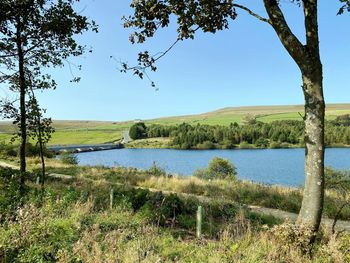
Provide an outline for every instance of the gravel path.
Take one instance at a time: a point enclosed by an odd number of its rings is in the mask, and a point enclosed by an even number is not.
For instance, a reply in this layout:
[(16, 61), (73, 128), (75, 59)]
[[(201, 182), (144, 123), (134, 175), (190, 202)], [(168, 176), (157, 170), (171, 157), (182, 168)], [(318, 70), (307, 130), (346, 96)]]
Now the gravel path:
[(2, 161), (0, 161), (0, 167), (2, 167), (14, 169), (19, 169), (19, 167), (6, 163)]

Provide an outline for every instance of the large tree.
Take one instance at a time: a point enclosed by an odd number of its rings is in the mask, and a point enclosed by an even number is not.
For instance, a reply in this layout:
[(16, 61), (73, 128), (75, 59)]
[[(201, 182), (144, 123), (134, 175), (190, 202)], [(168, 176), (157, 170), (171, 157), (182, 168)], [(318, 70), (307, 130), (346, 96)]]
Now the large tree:
[(75, 35), (80, 34), (91, 29), (96, 30), (94, 22), (90, 22), (87, 17), (80, 14), (74, 10), (73, 5), (77, 0), (0, 0), (0, 81), (1, 85), (7, 85), (9, 89), (19, 95), (19, 101), (20, 117), (18, 121), (19, 133), (21, 139), (20, 148), (20, 158), (21, 188), (23, 191), (26, 169), (26, 161), (25, 157), (27, 137), (27, 114), (26, 101), (31, 90), (42, 89), (56, 88), (56, 83), (47, 72), (47, 68), (54, 67), (63, 66), (70, 56), (79, 56), (83, 54), (86, 48), (75, 41)]
[[(167, 27), (172, 20), (176, 20), (177, 24), (178, 37), (174, 44), (185, 39), (193, 39), (197, 30), (200, 29), (204, 32), (214, 33), (219, 30), (228, 29), (230, 19), (235, 21), (239, 11), (246, 12), (267, 25), (272, 27), (280, 41), (298, 66), (302, 77), (302, 88), (305, 99), (305, 184), (302, 204), (297, 223), (311, 228), (315, 234), (320, 224), (323, 206), (324, 196), (324, 130), (325, 104), (323, 92), (323, 78), (322, 65), (320, 57), (318, 25), (318, 0), (289, 0), (304, 9), (305, 32), (306, 38), (305, 43), (298, 39), (287, 22), (281, 7), (282, 0), (262, 0), (266, 11), (265, 15), (258, 14), (248, 7), (231, 0), (140, 0), (132, 2), (131, 6), (134, 10), (134, 15), (125, 18), (125, 27), (137, 28), (130, 36), (131, 43), (142, 43), (148, 38), (153, 36), (159, 28)], [(124, 64), (124, 71), (133, 70), (135, 74), (143, 77), (146, 69), (156, 70), (155, 62), (169, 51), (171, 48), (156, 57), (150, 55), (147, 51), (139, 54), (138, 65), (131, 68)], [(350, 0), (339, 0), (342, 4), (339, 11), (339, 15), (349, 8)]]

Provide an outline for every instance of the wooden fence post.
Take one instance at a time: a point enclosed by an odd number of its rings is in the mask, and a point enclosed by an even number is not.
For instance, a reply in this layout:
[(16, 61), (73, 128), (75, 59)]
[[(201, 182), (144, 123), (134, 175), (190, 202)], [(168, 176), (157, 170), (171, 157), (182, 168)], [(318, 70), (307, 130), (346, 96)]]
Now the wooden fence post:
[(111, 186), (110, 193), (110, 209), (113, 209), (114, 197), (114, 190)]
[(198, 206), (197, 215), (196, 220), (197, 218), (197, 228), (196, 230), (197, 238), (200, 239), (202, 235), (202, 206)]

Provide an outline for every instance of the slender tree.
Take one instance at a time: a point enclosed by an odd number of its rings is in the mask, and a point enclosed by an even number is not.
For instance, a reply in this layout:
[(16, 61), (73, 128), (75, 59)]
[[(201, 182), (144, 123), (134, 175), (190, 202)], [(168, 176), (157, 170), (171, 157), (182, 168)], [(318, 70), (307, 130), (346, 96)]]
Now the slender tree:
[[(214, 33), (220, 30), (228, 29), (229, 20), (236, 20), (239, 11), (246, 12), (267, 25), (272, 27), (280, 41), (298, 66), (302, 76), (302, 88), (305, 99), (305, 113), (304, 117), (305, 127), (305, 184), (302, 204), (298, 219), (298, 224), (310, 227), (315, 234), (320, 225), (324, 196), (324, 130), (325, 104), (323, 92), (323, 78), (322, 65), (320, 57), (318, 26), (318, 0), (289, 0), (303, 8), (304, 15), (306, 42), (304, 43), (296, 37), (287, 21), (281, 8), (281, 0), (262, 0), (266, 13), (265, 17), (255, 12), (250, 8), (231, 0), (140, 0), (132, 2), (131, 6), (135, 13), (125, 19), (125, 28), (137, 28), (130, 36), (130, 42), (135, 43), (143, 43), (148, 37), (153, 37), (157, 30), (168, 26), (171, 20), (176, 19), (177, 25), (178, 37), (172, 46), (166, 51), (155, 56), (151, 56), (147, 50), (139, 54), (137, 67), (130, 67), (123, 63), (123, 71), (131, 70), (142, 78), (146, 69), (156, 70), (155, 62), (165, 55), (178, 42), (187, 39), (193, 39), (197, 30), (201, 29), (204, 32)], [(349, 11), (350, 1), (346, 0), (339, 0), (342, 4), (338, 14)], [(314, 237), (310, 237), (311, 242)]]
[[(26, 128), (27, 136), (37, 143), (36, 144), (39, 148), (39, 153), (41, 161), (42, 166), (42, 170), (40, 178), (41, 186), (44, 190), (45, 174), (45, 157), (46, 145), (49, 141), (54, 130), (52, 126), (52, 122), (51, 118), (46, 118), (42, 116), (47, 110), (40, 108), (34, 92), (32, 88), (29, 94), (29, 99), (26, 103)], [(13, 120), (13, 125), (20, 126), (21, 115), (19, 109), (17, 101), (11, 101), (3, 98), (0, 102), (0, 116), (5, 119), (9, 119)], [(20, 133), (13, 135), (11, 140), (14, 142)]]
[[(36, 89), (56, 89), (56, 83), (49, 74), (43, 73), (47, 68), (54, 67), (63, 66), (69, 57), (74, 56), (80, 56), (86, 51), (86, 47), (78, 44), (74, 37), (88, 30), (97, 30), (95, 23), (74, 10), (73, 5), (77, 0), (0, 0), (0, 84), (8, 86), (10, 90), (19, 94), (20, 120), (19, 118), (20, 153), (21, 192), (23, 192), (26, 170), (26, 161), (25, 157), (27, 137), (27, 116), (26, 101), (31, 88)], [(78, 78), (74, 78), (73, 81), (78, 81)]]
[(44, 118), (43, 115), (47, 110), (40, 108), (40, 106), (32, 88), (29, 95), (29, 99), (27, 108), (28, 110), (27, 118), (28, 122), (28, 134), (32, 139), (37, 141), (37, 145), (39, 148), (39, 153), (41, 161), (41, 167), (42, 165), (40, 180), (42, 191), (44, 190), (45, 181), (46, 177), (45, 157), (46, 145), (49, 141), (54, 130), (52, 126), (52, 118)]

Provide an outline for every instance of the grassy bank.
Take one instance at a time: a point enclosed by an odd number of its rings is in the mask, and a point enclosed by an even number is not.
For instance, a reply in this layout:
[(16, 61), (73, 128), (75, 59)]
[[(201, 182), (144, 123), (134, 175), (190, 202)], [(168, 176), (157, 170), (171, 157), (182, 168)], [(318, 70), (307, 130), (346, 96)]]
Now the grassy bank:
[[(169, 177), (135, 169), (95, 167), (79, 167), (63, 164), (55, 159), (48, 161), (48, 172), (71, 174), (73, 178), (69, 180), (48, 179), (44, 196), (33, 180), (28, 182), (26, 195), (22, 201), (26, 204), (18, 210), (13, 193), (16, 181), (10, 179), (13, 171), (1, 169), (0, 186), (0, 258), (1, 262), (349, 262), (350, 235), (346, 232), (333, 235), (326, 230), (320, 232), (311, 255), (307, 253), (309, 248), (304, 233), (290, 224), (282, 224), (280, 220), (250, 212), (241, 204), (249, 202), (269, 206), (274, 206), (293, 211), (300, 205), (300, 190), (266, 186), (239, 181), (215, 180), (210, 182), (194, 178)], [(198, 205), (203, 206), (203, 235), (201, 239), (197, 239), (195, 234), (196, 224), (195, 216)], [(198, 197), (162, 193), (145, 189), (137, 189), (132, 186), (141, 186), (211, 197), (205, 201)], [(29, 169), (35, 174), (40, 164), (39, 159), (31, 158), (28, 163)], [(111, 186), (114, 190), (112, 208), (110, 202)], [(327, 199), (332, 200), (332, 195), (328, 192)]]
[[(121, 140), (122, 136), (122, 131), (118, 130), (76, 130), (72, 131), (57, 131), (53, 134), (51, 139), (48, 145), (62, 145), (83, 144), (95, 144), (108, 143), (115, 142)], [(0, 142), (9, 143), (13, 135), (9, 134), (0, 134)]]
[(135, 140), (128, 143), (124, 145), (124, 147), (129, 148), (170, 148), (170, 144), (171, 140), (170, 138), (148, 138), (150, 139), (145, 139)]
[[(77, 178), (91, 180), (95, 182), (102, 182), (106, 184), (117, 185), (126, 185), (133, 187), (149, 188), (158, 191), (166, 191), (181, 194), (187, 194), (194, 195), (215, 200), (219, 202), (225, 201), (234, 202), (241, 205), (255, 205), (269, 208), (280, 209), (289, 212), (298, 213), (301, 205), (302, 195), (302, 189), (268, 185), (250, 182), (251, 181), (217, 179), (209, 181), (195, 177), (167, 176), (161, 168), (156, 167), (152, 167), (148, 170), (140, 170), (133, 168), (116, 167), (112, 168), (99, 166), (92, 167), (88, 166), (77, 166), (64, 164), (58, 160), (54, 159), (47, 159), (47, 172), (51, 173), (72, 175)], [(325, 217), (333, 218), (337, 213), (340, 204), (344, 198), (333, 191), (326, 191), (324, 210)], [(40, 168), (40, 159), (31, 157), (28, 161), (28, 166), (31, 171), (38, 171)], [(350, 220), (350, 207), (345, 207), (340, 215), (340, 219)], [(18, 160), (15, 158), (7, 158), (6, 162), (18, 166)], [(333, 171), (327, 169), (327, 174)]]
[[(151, 138), (135, 140), (128, 143), (123, 146), (126, 148), (136, 148), (143, 149), (141, 148), (162, 149), (181, 149), (172, 145), (172, 139), (168, 137), (160, 137), (156, 138)], [(287, 149), (304, 148), (303, 144), (278, 143), (273, 143), (266, 147), (258, 147), (254, 144), (243, 143), (241, 144), (237, 144), (231, 145), (231, 149)], [(213, 143), (208, 146), (204, 145), (200, 145), (199, 147), (194, 147), (190, 149), (197, 150), (223, 149), (227, 149), (226, 145), (218, 144)], [(350, 148), (350, 145), (342, 144), (331, 144), (326, 146), (326, 148)]]

